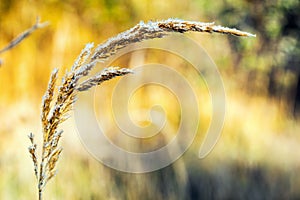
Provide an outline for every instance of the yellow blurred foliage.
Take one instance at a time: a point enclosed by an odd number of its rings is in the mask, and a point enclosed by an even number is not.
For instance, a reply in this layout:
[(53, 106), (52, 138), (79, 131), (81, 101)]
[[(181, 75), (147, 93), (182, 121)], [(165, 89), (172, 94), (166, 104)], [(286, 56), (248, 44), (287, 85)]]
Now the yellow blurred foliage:
[[(20, 33), (34, 24), (37, 16), (43, 21), (49, 21), (50, 25), (36, 31), (14, 48), (0, 55), (3, 62), (0, 68), (0, 134), (1, 138), (0, 147), (0, 199), (33, 199), (37, 196), (32, 164), (27, 149), (29, 142), (27, 135), (32, 131), (37, 137), (37, 141), (41, 141), (40, 114), (40, 102), (46, 88), (50, 73), (53, 68), (60, 68), (60, 78), (65, 71), (71, 67), (74, 60), (86, 43), (91, 42), (100, 43), (112, 36), (133, 26), (141, 20), (145, 21), (173, 17), (201, 21), (218, 20), (213, 18), (204, 18), (204, 13), (212, 13), (212, 4), (196, 1), (168, 1), (154, 0), (108, 1), (76, 0), (61, 1), (49, 0), (45, 1), (27, 0), (14, 1), (2, 0), (0, 4), (0, 48), (4, 46)], [(250, 167), (260, 165), (294, 172), (299, 168), (300, 160), (300, 146), (299, 139), (300, 127), (299, 122), (289, 116), (285, 105), (264, 95), (248, 95), (243, 88), (244, 81), (238, 82), (239, 78), (233, 78), (233, 62), (230, 55), (238, 53), (230, 51), (229, 42), (225, 36), (219, 36), (193, 33), (188, 35), (200, 44), (208, 53), (220, 68), (225, 87), (227, 98), (226, 118), (222, 135), (212, 153), (199, 163), (210, 166), (216, 166), (228, 161), (237, 162)], [(148, 186), (148, 190), (145, 185), (151, 178), (151, 174), (137, 176), (116, 172), (104, 166), (89, 155), (81, 144), (71, 119), (64, 124), (63, 145), (64, 149), (63, 154), (58, 164), (59, 171), (57, 176), (46, 189), (45, 199), (141, 199), (141, 195), (158, 192), (152, 181)], [(172, 123), (171, 130), (178, 127), (178, 106), (175, 97), (169, 94), (163, 99), (159, 98), (166, 93), (164, 89), (158, 89), (153, 86), (135, 93), (129, 106), (133, 110), (137, 107), (147, 110), (154, 104), (158, 102), (166, 108), (168, 118)], [(195, 157), (202, 141), (211, 119), (211, 113), (210, 97), (204, 84), (196, 80), (193, 84), (202, 86), (196, 91), (198, 96), (201, 119), (198, 136), (189, 151)], [(183, 166), (188, 164), (193, 159), (199, 159), (188, 155), (186, 164), (182, 158), (174, 164), (174, 169), (180, 169), (176, 176), (183, 179), (185, 171)], [(300, 177), (296, 172), (291, 180), (291, 191), (295, 192), (300, 182)], [(147, 116), (140, 112), (139, 117), (146, 119), (139, 125), (147, 125)], [(144, 94), (155, 93), (151, 98), (142, 99)], [(125, 60), (121, 64), (130, 65), (131, 60)], [(124, 184), (121, 189), (117, 181)], [(253, 42), (257, 45), (256, 41), (251, 39), (249, 43)], [(162, 195), (156, 199), (164, 199)], [(252, 60), (248, 62), (255, 62), (260, 60)], [(180, 63), (176, 67), (181, 68)], [(221, 5), (216, 3), (216, 7)]]

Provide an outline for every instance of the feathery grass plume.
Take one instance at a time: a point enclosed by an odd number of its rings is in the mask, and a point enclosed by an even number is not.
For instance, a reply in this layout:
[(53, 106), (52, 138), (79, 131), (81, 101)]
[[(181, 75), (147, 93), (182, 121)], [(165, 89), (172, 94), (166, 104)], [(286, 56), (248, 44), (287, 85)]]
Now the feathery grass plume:
[(173, 32), (177, 32), (181, 33), (188, 32), (206, 32), (210, 33), (214, 32), (224, 34), (229, 34), (237, 36), (256, 37), (256, 35), (246, 32), (235, 29), (220, 26), (213, 23), (206, 23), (194, 21), (188, 21), (177, 19), (170, 19), (154, 22), (151, 21), (147, 23), (141, 22), (132, 28), (126, 31), (121, 33), (105, 42), (97, 47), (95, 53), (92, 57), (92, 60), (101, 59), (105, 59), (115, 54), (117, 50), (121, 49), (125, 47), (130, 44), (140, 42), (146, 40), (157, 38), (161, 38)]
[(122, 76), (127, 74), (132, 73), (132, 71), (128, 69), (125, 68), (121, 69), (118, 67), (108, 67), (110, 68), (106, 68), (102, 71), (96, 75), (88, 79), (80, 84), (77, 88), (78, 91), (86, 91), (95, 86), (99, 85), (103, 82), (111, 79), (117, 76)]
[[(31, 146), (29, 148), (29, 152), (32, 158), (34, 166), (34, 172), (38, 182), (39, 199), (41, 200), (44, 189), (48, 181), (56, 175), (56, 165), (60, 156), (62, 149), (58, 144), (62, 135), (63, 131), (58, 129), (59, 125), (68, 118), (68, 114), (76, 100), (78, 92), (86, 91), (95, 86), (99, 85), (103, 82), (118, 76), (122, 76), (133, 72), (132, 70), (124, 68), (112, 67), (106, 68), (95, 75), (88, 78), (84, 81), (80, 83), (80, 79), (89, 75), (90, 71), (95, 67), (97, 63), (105, 60), (116, 53), (118, 50), (123, 48), (130, 44), (140, 42), (146, 40), (163, 37), (173, 32), (177, 32), (182, 33), (190, 31), (229, 34), (237, 36), (251, 36), (255, 37), (255, 35), (237, 30), (215, 25), (212, 23), (206, 23), (190, 21), (185, 21), (177, 19), (169, 19), (163, 21), (151, 22), (145, 23), (141, 22), (134, 27), (112, 38), (101, 44), (95, 49), (93, 49), (93, 43), (87, 44), (75, 61), (70, 71), (65, 73), (62, 79), (60, 86), (56, 89), (56, 85), (58, 74), (58, 70), (54, 69), (49, 80), (48, 87), (42, 101), (42, 109), (41, 118), (43, 135), (42, 154), (40, 162), (38, 161), (36, 151), (37, 146), (34, 140), (34, 136), (32, 133), (28, 136), (31, 142)], [(38, 22), (35, 29), (39, 27)]]

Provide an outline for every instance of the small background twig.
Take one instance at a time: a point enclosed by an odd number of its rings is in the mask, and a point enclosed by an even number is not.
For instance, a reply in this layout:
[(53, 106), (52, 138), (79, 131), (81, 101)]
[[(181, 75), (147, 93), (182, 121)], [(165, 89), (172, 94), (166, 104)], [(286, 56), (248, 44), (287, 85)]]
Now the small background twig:
[[(48, 25), (49, 24), (48, 22), (40, 23), (40, 19), (41, 18), (37, 17), (36, 22), (33, 26), (26, 30), (14, 39), (6, 46), (4, 48), (0, 49), (0, 54), (1, 54), (11, 49), (17, 45), (32, 33), (36, 30), (40, 28), (42, 28)], [(0, 58), (0, 67), (2, 63), (1, 59)]]

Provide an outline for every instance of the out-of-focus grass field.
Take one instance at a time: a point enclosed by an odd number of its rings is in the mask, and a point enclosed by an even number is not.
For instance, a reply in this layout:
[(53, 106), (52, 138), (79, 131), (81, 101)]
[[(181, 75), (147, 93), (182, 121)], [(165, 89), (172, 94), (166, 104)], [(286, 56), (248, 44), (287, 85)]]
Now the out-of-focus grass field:
[[(72, 118), (63, 124), (64, 133), (61, 144), (64, 150), (58, 164), (58, 175), (48, 183), (45, 192), (45, 199), (300, 199), (300, 123), (291, 113), (290, 101), (292, 92), (283, 98), (270, 97), (267, 91), (268, 80), (266, 75), (276, 63), (274, 59), (278, 58), (278, 65), (285, 63), (285, 58), (273, 54), (272, 49), (261, 48), (269, 42), (273, 44), (275, 40), (264, 41), (267, 33), (258, 32), (260, 24), (250, 23), (243, 17), (250, 2), (244, 1), (170, 1), (152, 0), (110, 1), (70, 0), (66, 1), (0, 0), (0, 48), (3, 47), (17, 35), (34, 24), (37, 16), (41, 17), (42, 21), (49, 21), (51, 25), (36, 31), (13, 49), (0, 55), (3, 62), (0, 69), (0, 199), (35, 199), (37, 195), (36, 183), (33, 171), (33, 165), (27, 149), (29, 145), (28, 135), (31, 131), (36, 135), (38, 146), (41, 140), (40, 107), (42, 97), (46, 89), (51, 70), (56, 67), (60, 68), (60, 75), (72, 66), (74, 60), (86, 43), (91, 42), (99, 43), (133, 26), (141, 20), (147, 21), (172, 17), (200, 21), (214, 21), (225, 26), (237, 24), (239, 28), (257, 34), (257, 38), (231, 39), (232, 36), (196, 33), (187, 34), (206, 50), (219, 68), (223, 79), (227, 98), (226, 118), (222, 135), (212, 152), (204, 159), (197, 159), (198, 149), (203, 139), (211, 118), (209, 96), (202, 82), (192, 81), (198, 95), (201, 118), (199, 132), (190, 149), (178, 160), (173, 164), (156, 172), (144, 174), (129, 174), (115, 171), (104, 166), (92, 157), (84, 148), (80, 141)], [(265, 18), (270, 20), (264, 22), (273, 39), (277, 37), (280, 29), (279, 17), (275, 14)], [(294, 84), (297, 77), (289, 70), (285, 75), (277, 77), (287, 86)], [(253, 2), (249, 8), (257, 8), (257, 13), (264, 13), (263, 3)], [(288, 40), (279, 44), (288, 50), (293, 40)], [(293, 7), (298, 1), (288, 1), (283, 5)], [(266, 1), (273, 6), (283, 6), (271, 1)], [(165, 102), (169, 98), (163, 98), (160, 103), (172, 106)], [(137, 93), (136, 98), (143, 98), (143, 94)], [(251, 75), (256, 73), (255, 80)]]

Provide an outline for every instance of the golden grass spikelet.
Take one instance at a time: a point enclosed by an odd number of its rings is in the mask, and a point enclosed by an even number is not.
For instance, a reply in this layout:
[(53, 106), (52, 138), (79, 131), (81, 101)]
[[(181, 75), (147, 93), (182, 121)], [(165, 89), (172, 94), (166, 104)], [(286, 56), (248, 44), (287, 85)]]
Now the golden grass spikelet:
[(48, 159), (47, 164), (46, 166), (48, 174), (47, 178), (45, 182), (46, 183), (53, 177), (55, 176), (56, 172), (55, 167), (59, 158), (60, 155), (62, 151), (62, 148), (57, 148), (59, 149), (55, 149), (49, 157), (49, 161)]
[(36, 144), (34, 141), (34, 136), (31, 132), (28, 136), (31, 142), (31, 146), (28, 147), (28, 150), (31, 156), (34, 166), (34, 173), (36, 177), (37, 180), (38, 178), (38, 164), (36, 152), (37, 145)]
[(80, 68), (87, 60), (91, 54), (91, 51), (93, 47), (93, 43), (88, 43), (85, 47), (81, 52), (80, 54), (74, 63), (74, 65), (72, 67), (72, 71), (74, 71)]
[(96, 75), (88, 79), (80, 84), (77, 88), (78, 91), (84, 91), (88, 90), (92, 87), (99, 85), (103, 82), (111, 79), (118, 76), (122, 76), (133, 72), (132, 70), (124, 68), (120, 69), (119, 67), (110, 67), (105, 69)]
[[(58, 70), (56, 69), (54, 69), (51, 75), (46, 93), (45, 94), (43, 97), (42, 104), (42, 115), (41, 117), (44, 134), (47, 134), (48, 127), (49, 125), (48, 121), (48, 117), (51, 107), (51, 103), (53, 99), (55, 87), (56, 82), (57, 78)], [(44, 137), (42, 138), (47, 139), (48, 137), (48, 135), (44, 135)]]

